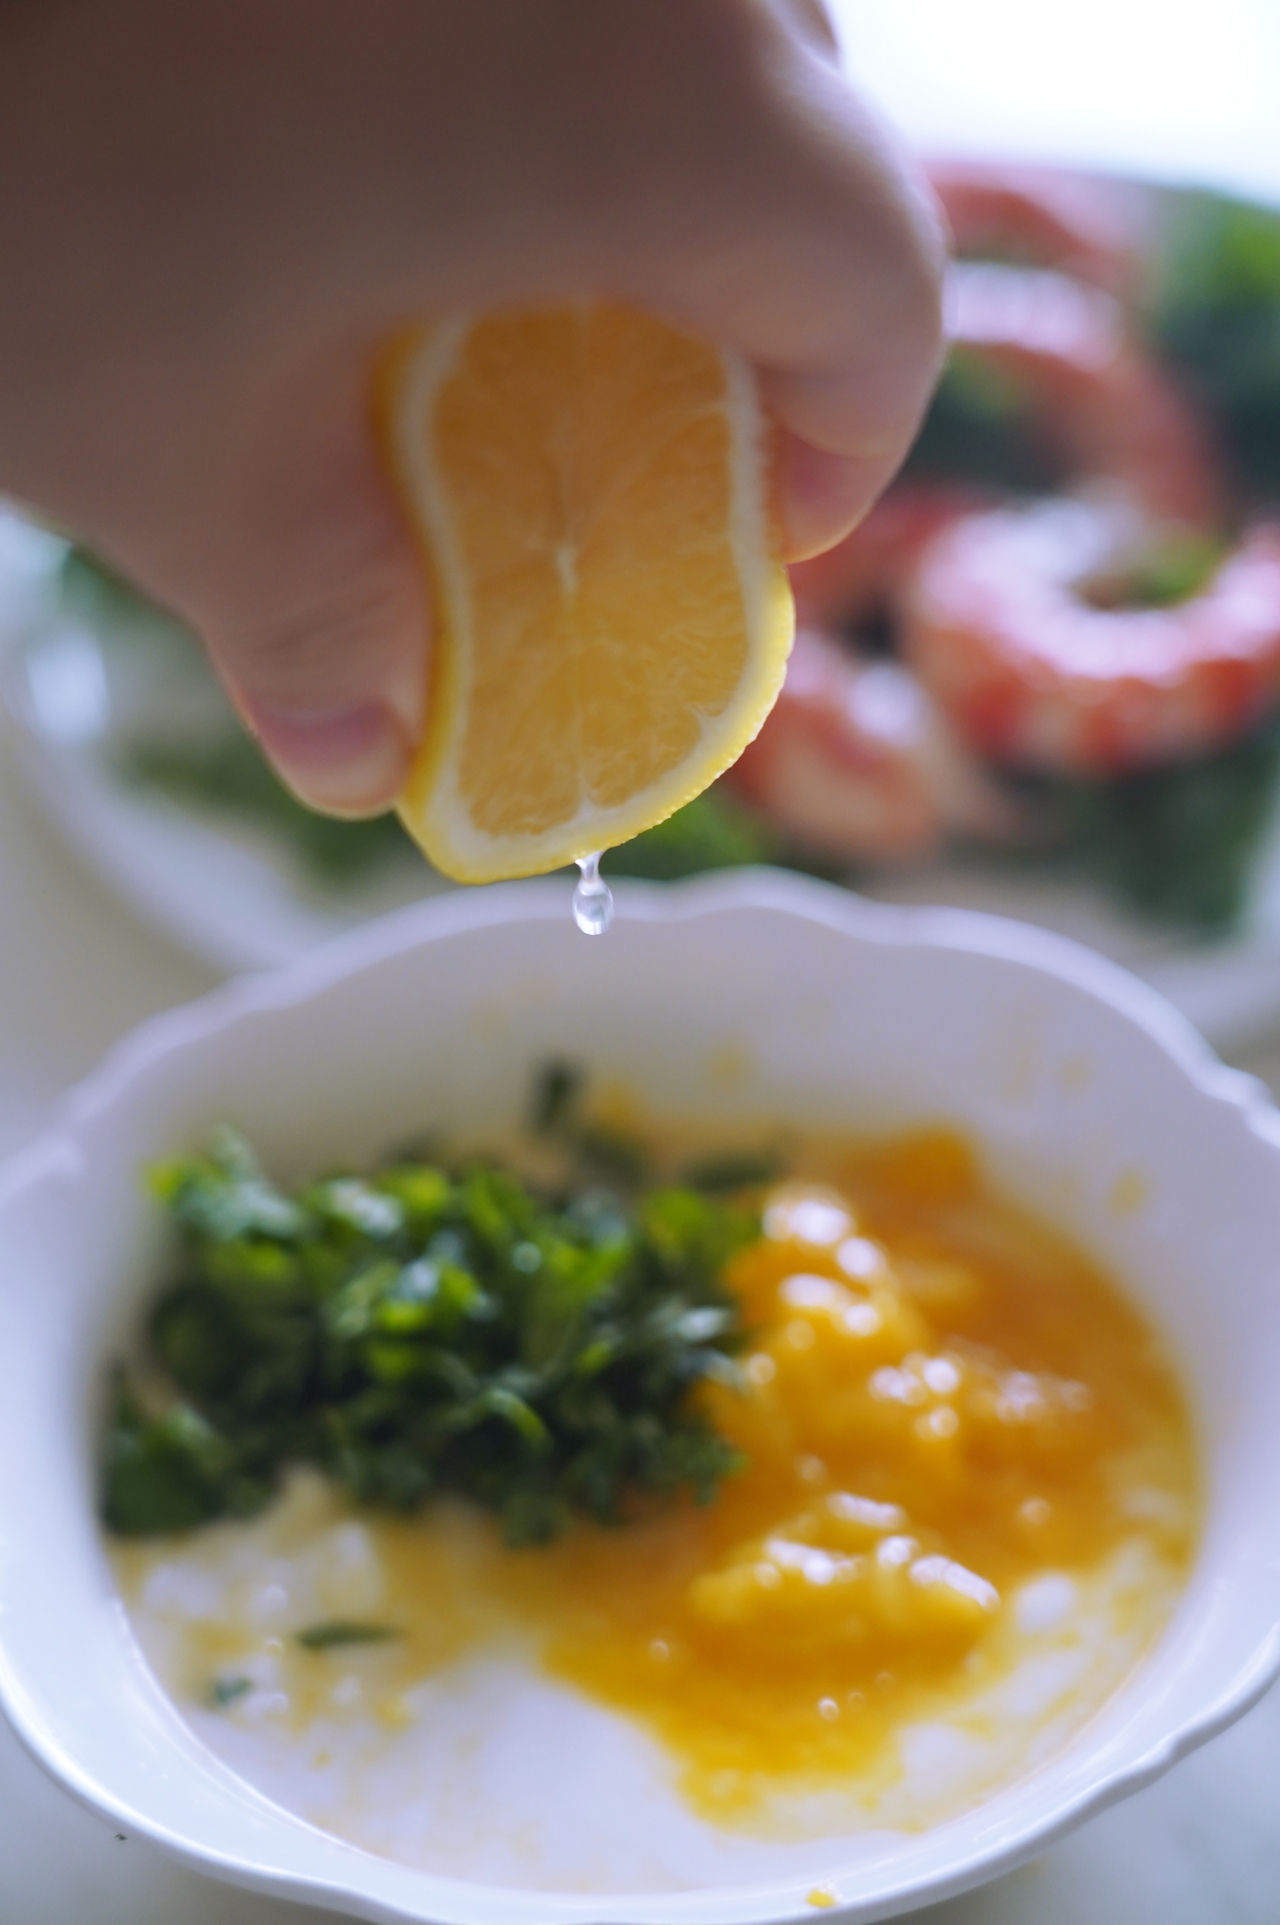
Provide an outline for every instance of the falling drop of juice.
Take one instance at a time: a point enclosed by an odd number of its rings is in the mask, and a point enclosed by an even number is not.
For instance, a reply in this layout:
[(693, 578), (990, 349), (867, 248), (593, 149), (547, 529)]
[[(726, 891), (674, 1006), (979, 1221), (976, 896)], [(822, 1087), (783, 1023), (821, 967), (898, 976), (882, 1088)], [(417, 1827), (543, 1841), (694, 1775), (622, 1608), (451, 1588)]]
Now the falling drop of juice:
[(576, 859), (581, 875), (574, 890), (572, 903), (574, 918), (579, 930), (588, 935), (601, 935), (608, 929), (613, 919), (614, 901), (608, 884), (599, 874), (601, 851)]

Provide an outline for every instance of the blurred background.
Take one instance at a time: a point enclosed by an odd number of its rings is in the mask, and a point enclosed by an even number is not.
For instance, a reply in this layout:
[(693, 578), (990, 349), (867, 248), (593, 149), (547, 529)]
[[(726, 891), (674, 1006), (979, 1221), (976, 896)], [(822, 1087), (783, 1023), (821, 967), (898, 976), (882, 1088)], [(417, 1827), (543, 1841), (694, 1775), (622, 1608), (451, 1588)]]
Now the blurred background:
[[(190, 642), (82, 556), (11, 519), (0, 521), (0, 901), (0, 1152), (14, 1149), (44, 1123), (60, 1094), (139, 1018), (208, 989), (230, 970), (283, 960), (355, 921), (436, 887), (389, 821), (349, 831), (302, 815), (235, 734)], [(1269, 493), (1257, 477), (1280, 467), (1280, 429), (1248, 439), (1273, 395), (1280, 424), (1280, 223), (1163, 189), (1208, 189), (1280, 210), (1280, 0), (1075, 0), (1061, 7), (1016, 0), (832, 0), (850, 67), (922, 154), (957, 160), (1095, 170), (1157, 187), (1112, 203), (1121, 228), (1131, 218), (1137, 269), (1120, 293), (1083, 277), (1094, 320), (1124, 310), (1123, 324), (1226, 422), (1230, 538)], [(1128, 789), (1096, 784), (1068, 829), (1055, 790), (1057, 844), (978, 859), (952, 839), (903, 866), (835, 850), (737, 788), (613, 865), (658, 879), (739, 860), (785, 859), (898, 899), (946, 899), (1030, 915), (1096, 943), (1165, 989), (1228, 1057), (1280, 1086), (1280, 849), (1275, 830), (1280, 738), (1270, 709), (1206, 771)], [(1138, 1925), (1275, 1925), (1280, 1867), (1280, 1706), (1274, 1697), (1222, 1741), (1001, 1886), (926, 1915), (936, 1925), (1072, 1925), (1119, 1915)], [(0, 1729), (0, 1915), (6, 1925), (298, 1925), (304, 1914), (203, 1884), (132, 1845), (127, 1850), (44, 1780)], [(869, 715), (884, 741), (900, 740), (912, 714), (883, 636), (864, 625), (856, 653), (876, 660)], [(1225, 323), (1249, 333), (1257, 406), (1218, 381)], [(998, 381), (980, 395), (1007, 462), (1029, 452)], [(1064, 274), (1063, 260), (1029, 260), (997, 243), (1000, 265)]]
[(1078, 0), (1067, 7), (1011, 0), (830, 0), (851, 67), (920, 151), (1039, 160), (1221, 188), (1280, 201), (1280, 9), (1273, 0)]
[[(780, 707), (737, 769), (689, 809), (605, 860), (606, 872), (661, 881), (748, 862), (784, 862), (891, 900), (944, 902), (1028, 917), (1088, 943), (1145, 975), (1225, 1051), (1257, 1053), (1280, 1028), (1280, 590), (1270, 580), (1271, 636), (1225, 717), (1192, 689), (1193, 726), (1176, 715), (1179, 690), (1122, 742), (1045, 745), (1073, 727), (1069, 697), (1034, 702), (1020, 734), (1000, 740), (954, 687), (956, 672), (913, 616), (926, 553), (974, 511), (1067, 503), (1031, 558), (1019, 534), (1014, 572), (1037, 583), (1083, 538), (1085, 588), (1058, 595), (1137, 631), (1155, 608), (1176, 625), (1258, 520), (1280, 524), (1280, 8), (1273, 0), (1225, 0), (1211, 13), (1191, 0), (1082, 0), (1068, 12), (995, 0), (835, 6), (849, 67), (931, 164), (963, 257), (951, 284), (952, 359), (932, 412), (890, 500), (833, 559), (794, 574), (803, 632)], [(218, 973), (282, 963), (357, 922), (441, 887), (392, 819), (349, 825), (312, 816), (282, 789), (239, 727), (192, 638), (81, 552), (9, 518), (0, 522), (0, 712), (9, 769), (94, 879), (198, 965)], [(1120, 725), (1129, 696), (1117, 674), (1103, 709)], [(1152, 683), (1178, 681), (1169, 649)]]

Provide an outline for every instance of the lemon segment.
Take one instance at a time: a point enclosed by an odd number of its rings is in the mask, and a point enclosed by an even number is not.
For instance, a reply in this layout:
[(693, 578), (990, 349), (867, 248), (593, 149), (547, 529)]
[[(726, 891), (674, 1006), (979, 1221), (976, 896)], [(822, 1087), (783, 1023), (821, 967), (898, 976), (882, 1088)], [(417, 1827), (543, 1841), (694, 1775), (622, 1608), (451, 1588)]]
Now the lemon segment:
[(768, 436), (750, 369), (736, 358), (629, 309), (597, 303), (553, 310), (456, 316), (419, 335), (394, 358), (385, 413), (391, 461), (423, 546), (434, 590), (435, 624), (426, 732), (398, 806), (404, 823), (440, 871), (466, 883), (541, 873), (633, 837), (692, 799), (733, 762), (760, 728), (783, 682), (794, 616), (768, 504)]

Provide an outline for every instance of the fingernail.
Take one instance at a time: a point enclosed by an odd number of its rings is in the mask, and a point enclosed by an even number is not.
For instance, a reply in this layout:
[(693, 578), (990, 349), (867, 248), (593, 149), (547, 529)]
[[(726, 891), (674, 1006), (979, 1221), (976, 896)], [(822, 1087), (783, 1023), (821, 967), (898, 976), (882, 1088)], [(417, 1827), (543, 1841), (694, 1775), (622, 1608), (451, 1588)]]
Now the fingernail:
[(245, 699), (244, 711), (251, 728), (287, 786), (307, 804), (332, 815), (359, 817), (379, 813), (391, 806), (403, 787), (411, 760), (411, 748), (395, 715), (379, 701), (302, 715)]
[(900, 442), (867, 454), (835, 455), (818, 449), (790, 435), (783, 441), (778, 468), (778, 496), (786, 560), (797, 561), (821, 552), (848, 533), (864, 515), (893, 474), (900, 454)]

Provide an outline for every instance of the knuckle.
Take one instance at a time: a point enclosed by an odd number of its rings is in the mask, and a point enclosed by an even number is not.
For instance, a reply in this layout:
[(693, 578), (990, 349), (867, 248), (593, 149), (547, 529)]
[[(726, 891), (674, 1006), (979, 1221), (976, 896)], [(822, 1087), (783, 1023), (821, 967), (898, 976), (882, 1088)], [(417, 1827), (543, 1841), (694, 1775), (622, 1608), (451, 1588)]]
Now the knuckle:
[(398, 570), (367, 571), (358, 577), (305, 586), (293, 603), (210, 631), (209, 644), (238, 683), (251, 686), (260, 698), (291, 709), (326, 709), (357, 698), (372, 684), (381, 681), (389, 664), (424, 631), (416, 584), (406, 584)]

